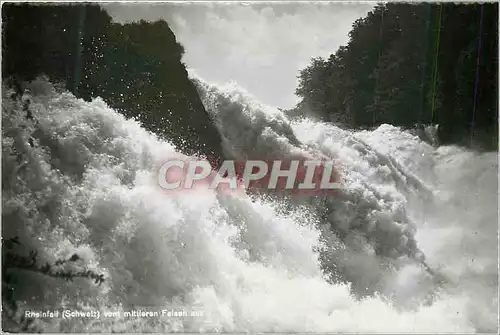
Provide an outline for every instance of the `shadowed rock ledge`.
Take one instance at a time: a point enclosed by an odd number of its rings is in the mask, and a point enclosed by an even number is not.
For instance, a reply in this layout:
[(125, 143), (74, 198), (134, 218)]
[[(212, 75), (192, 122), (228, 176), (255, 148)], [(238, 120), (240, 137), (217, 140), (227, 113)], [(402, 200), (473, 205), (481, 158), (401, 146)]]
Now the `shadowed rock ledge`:
[(222, 153), (220, 137), (203, 105), (193, 84), (188, 78), (186, 67), (181, 61), (184, 50), (165, 21), (129, 23), (124, 25), (113, 23), (110, 16), (99, 5), (64, 5), (26, 4), (4, 4), (2, 8), (3, 31), (2, 70), (3, 79), (14, 79), (18, 90), (22, 90), (22, 82), (29, 81), (42, 74), (48, 76), (52, 82), (63, 82), (68, 90), (79, 97), (88, 100), (100, 96), (114, 109), (141, 122), (145, 128), (168, 140), (188, 155), (197, 154), (220, 157)]

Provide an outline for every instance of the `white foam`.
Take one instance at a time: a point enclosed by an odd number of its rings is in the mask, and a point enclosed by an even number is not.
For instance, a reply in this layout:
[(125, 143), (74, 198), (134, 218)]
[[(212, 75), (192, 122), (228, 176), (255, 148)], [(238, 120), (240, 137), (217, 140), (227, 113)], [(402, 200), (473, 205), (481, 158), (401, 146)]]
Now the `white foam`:
[[(7, 90), (3, 97), (3, 221), (4, 234), (21, 236), (23, 242), (37, 249), (42, 260), (50, 261), (77, 253), (84, 259), (77, 267), (88, 263), (95, 271), (106, 274), (106, 282), (98, 287), (84, 279), (69, 283), (23, 273), (24, 281), (18, 284), (19, 300), (26, 300), (27, 308), (75, 306), (124, 311), (134, 308), (173, 303), (189, 306), (200, 305), (205, 309), (205, 319), (177, 321), (170, 318), (77, 320), (44, 319), (36, 322), (46, 331), (226, 331), (421, 332), (465, 332), (495, 329), (497, 301), (492, 301), (494, 286), (482, 286), (481, 294), (474, 294), (471, 283), (462, 273), (474, 273), (479, 282), (498, 281), (491, 271), (497, 254), (485, 251), (467, 231), (473, 226), (489, 244), (495, 227), (492, 200), (483, 205), (479, 200), (472, 203), (477, 212), (483, 212), (481, 220), (448, 207), (440, 215), (436, 212), (430, 229), (452, 229), (455, 233), (443, 235), (446, 243), (432, 239), (419, 244), (433, 266), (446, 258), (455, 261), (442, 265), (444, 272), (453, 281), (453, 288), (437, 291), (435, 283), (420, 285), (417, 278), (426, 279), (423, 270), (413, 263), (385, 275), (380, 271), (380, 262), (359, 232), (350, 234), (355, 224), (359, 231), (392, 233), (397, 240), (383, 240), (398, 247), (405, 236), (400, 221), (405, 220), (408, 186), (403, 182), (414, 168), (401, 159), (401, 147), (382, 152), (372, 141), (334, 127), (305, 121), (292, 125), (277, 111), (256, 110), (244, 94), (236, 98), (228, 92), (224, 98), (234, 102), (213, 110), (226, 138), (243, 153), (315, 152), (335, 153), (342, 165), (349, 190), (339, 198), (326, 199), (336, 212), (326, 221), (309, 207), (293, 207), (284, 212), (279, 200), (251, 199), (244, 195), (223, 195), (200, 189), (194, 194), (163, 195), (154, 183), (155, 162), (175, 153), (173, 147), (109, 108), (100, 99), (87, 103), (66, 93), (56, 93), (42, 79), (32, 85), (31, 106), (39, 131), (31, 124), (24, 131), (21, 126), (26, 124), (21, 105), (9, 99)], [(385, 287), (400, 300), (391, 301), (377, 294), (358, 300), (347, 285), (328, 283), (323, 277), (316, 249), (327, 236), (322, 223), (342, 224), (348, 236), (342, 244), (333, 234), (327, 249), (342, 271), (346, 271), (360, 283), (373, 284), (385, 295)], [(484, 184), (492, 183), (482, 169), (492, 161), (489, 156), (474, 157), (474, 165), (467, 158), (458, 165), (455, 160), (467, 154), (461, 151), (447, 154), (433, 151), (435, 164), (445, 170), (456, 169), (456, 175), (477, 180), (484, 177)], [(394, 304), (418, 298), (423, 291), (432, 295), (434, 300), (426, 304), (420, 300), (410, 307), (401, 308)], [(452, 177), (447, 183), (436, 183), (432, 186), (452, 192), (452, 197), (445, 205), (462, 198), (449, 184), (455, 185)], [(465, 258), (473, 254), (480, 256), (480, 264), (472, 270)], [(476, 198), (485, 199), (494, 189), (485, 187), (477, 190)], [(472, 250), (458, 249), (458, 240), (470, 243)], [(25, 162), (19, 171), (18, 153)], [(29, 135), (34, 138), (35, 147), (28, 145)], [(295, 136), (305, 145), (298, 148)], [(442, 181), (438, 168), (435, 178)], [(418, 228), (424, 235), (432, 232)], [(357, 246), (369, 251), (356, 251)]]

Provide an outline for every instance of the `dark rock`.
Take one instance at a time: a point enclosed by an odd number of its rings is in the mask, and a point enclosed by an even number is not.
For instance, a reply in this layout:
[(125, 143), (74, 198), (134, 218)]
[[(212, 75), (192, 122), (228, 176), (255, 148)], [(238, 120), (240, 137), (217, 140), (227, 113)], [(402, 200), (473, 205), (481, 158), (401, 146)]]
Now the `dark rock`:
[(210, 156), (222, 157), (220, 137), (201, 101), (193, 84), (188, 78), (185, 66), (181, 61), (184, 50), (165, 21), (149, 23), (144, 21), (124, 25), (112, 23), (110, 16), (97, 5), (79, 5), (26, 4), (4, 4), (2, 13), (3, 27), (2, 73), (4, 78), (16, 77), (15, 81), (29, 81), (45, 73), (53, 83), (63, 82), (72, 93), (86, 100), (100, 96), (114, 109), (141, 122), (145, 128), (168, 140), (188, 155), (199, 154)]

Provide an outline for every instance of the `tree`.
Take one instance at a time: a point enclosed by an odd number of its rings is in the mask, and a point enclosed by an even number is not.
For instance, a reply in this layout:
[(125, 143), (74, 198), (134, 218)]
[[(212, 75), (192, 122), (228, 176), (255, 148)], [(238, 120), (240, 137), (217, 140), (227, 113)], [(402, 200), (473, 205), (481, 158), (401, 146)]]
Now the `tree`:
[(457, 5), (453, 4), (422, 4), (416, 5), (390, 3), (376, 6), (366, 17), (358, 19), (353, 25), (348, 43), (327, 59), (316, 58), (298, 75), (299, 83), (296, 93), (302, 100), (295, 109), (306, 113), (307, 108), (324, 120), (338, 123), (354, 128), (375, 127), (385, 122), (404, 127), (411, 127), (415, 124), (439, 123), (439, 139), (444, 143), (468, 144), (471, 138), (487, 149), (497, 148), (497, 109), (498, 61), (496, 55), (497, 48), (498, 4)]

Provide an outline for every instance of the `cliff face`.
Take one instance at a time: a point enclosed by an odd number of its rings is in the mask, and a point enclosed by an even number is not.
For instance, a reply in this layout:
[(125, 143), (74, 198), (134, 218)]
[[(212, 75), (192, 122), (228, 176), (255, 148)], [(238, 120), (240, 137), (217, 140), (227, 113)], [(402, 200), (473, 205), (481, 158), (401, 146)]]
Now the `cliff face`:
[(165, 21), (159, 21), (152, 23), (142, 22), (123, 25), (112, 23), (110, 16), (97, 5), (57, 5), (5, 4), (2, 9), (3, 28), (2, 73), (4, 79), (13, 78), (18, 82), (31, 80), (44, 73), (54, 82), (62, 81), (73, 94), (86, 100), (100, 96), (113, 108), (129, 117), (133, 117), (142, 123), (145, 128), (168, 140), (188, 155), (199, 154), (222, 157), (220, 137), (204, 107), (193, 84), (188, 78), (185, 66), (181, 61), (184, 50)]

